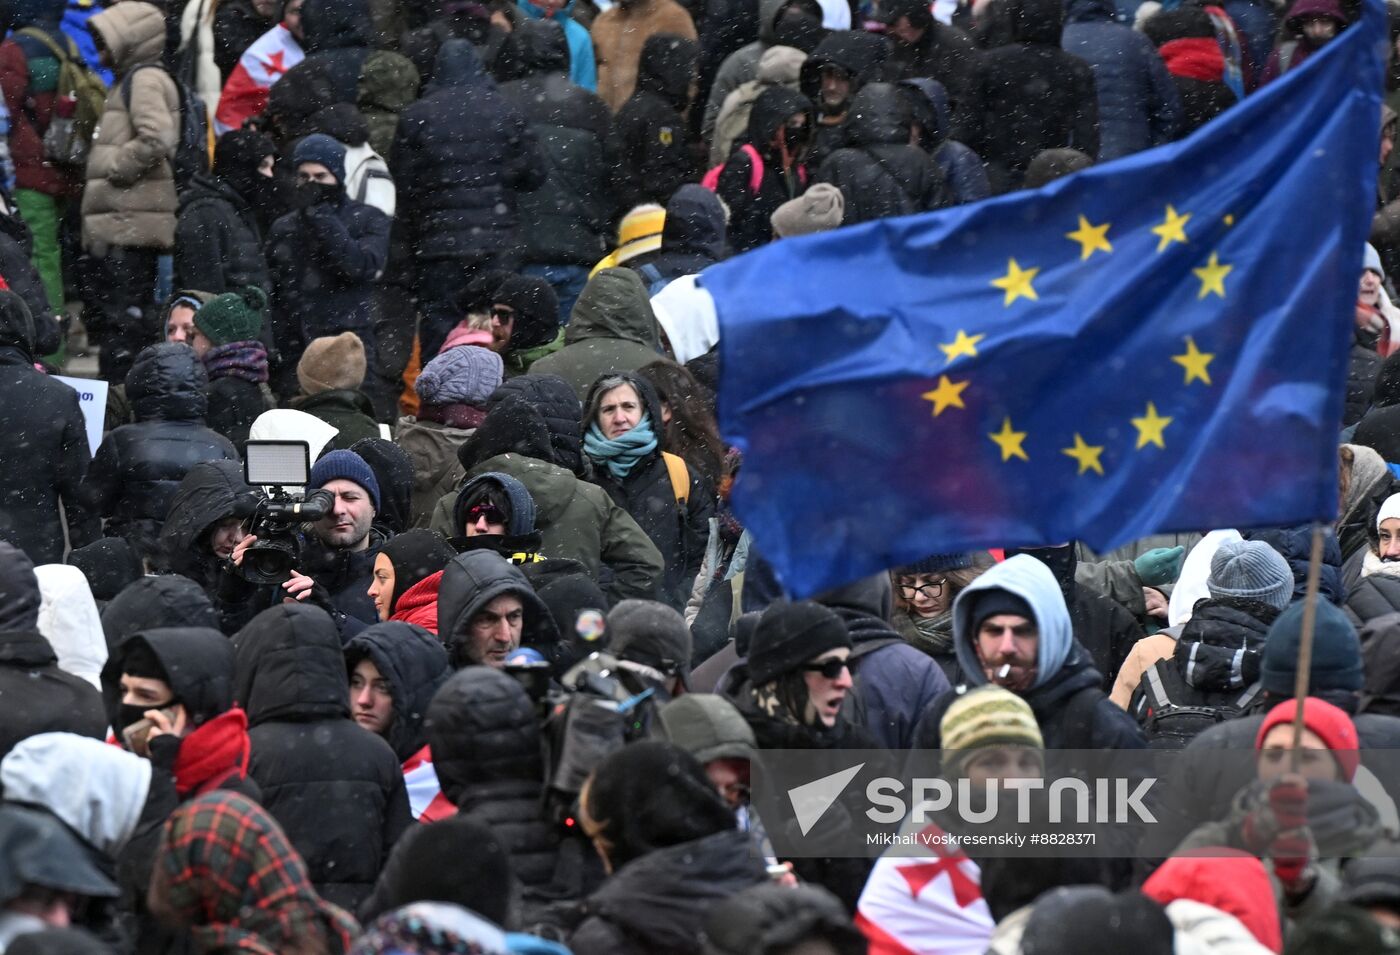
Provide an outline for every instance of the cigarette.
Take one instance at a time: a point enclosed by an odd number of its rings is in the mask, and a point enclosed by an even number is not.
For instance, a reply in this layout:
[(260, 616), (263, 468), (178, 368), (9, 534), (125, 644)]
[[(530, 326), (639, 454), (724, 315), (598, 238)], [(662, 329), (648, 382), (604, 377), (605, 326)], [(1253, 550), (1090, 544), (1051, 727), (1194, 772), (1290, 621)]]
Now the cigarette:
[(1011, 666), (1009, 663), (1004, 665), (997, 671), (996, 675), (997, 679), (1002, 680), (1006, 679), (1008, 677), (1011, 670)]

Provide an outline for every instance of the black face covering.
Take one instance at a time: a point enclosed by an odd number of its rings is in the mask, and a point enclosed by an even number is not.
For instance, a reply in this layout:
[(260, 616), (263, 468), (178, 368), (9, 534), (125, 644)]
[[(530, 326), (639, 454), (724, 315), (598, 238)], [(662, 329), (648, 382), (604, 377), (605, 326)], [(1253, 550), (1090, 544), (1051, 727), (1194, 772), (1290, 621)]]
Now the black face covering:
[(163, 709), (173, 705), (174, 701), (170, 700), (163, 703), (146, 705), (136, 705), (120, 704), (120, 717), (121, 725), (119, 732), (143, 719), (146, 711)]
[(336, 202), (344, 193), (340, 183), (331, 183), (307, 182), (298, 184), (296, 188), (296, 204), (299, 208), (306, 209), (317, 205)]

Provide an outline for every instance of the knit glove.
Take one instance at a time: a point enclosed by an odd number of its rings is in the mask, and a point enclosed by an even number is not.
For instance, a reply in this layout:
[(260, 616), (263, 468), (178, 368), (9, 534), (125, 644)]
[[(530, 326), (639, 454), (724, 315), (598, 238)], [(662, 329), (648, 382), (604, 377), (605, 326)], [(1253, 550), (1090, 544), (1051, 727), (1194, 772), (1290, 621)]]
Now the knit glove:
[(1143, 585), (1153, 587), (1173, 583), (1179, 575), (1184, 561), (1185, 549), (1182, 545), (1170, 548), (1156, 548), (1143, 553), (1134, 560), (1134, 567)]
[(1312, 883), (1311, 860), (1314, 853), (1312, 840), (1306, 827), (1280, 833), (1270, 844), (1267, 853), (1275, 874), (1288, 897), (1295, 898), (1306, 893)]

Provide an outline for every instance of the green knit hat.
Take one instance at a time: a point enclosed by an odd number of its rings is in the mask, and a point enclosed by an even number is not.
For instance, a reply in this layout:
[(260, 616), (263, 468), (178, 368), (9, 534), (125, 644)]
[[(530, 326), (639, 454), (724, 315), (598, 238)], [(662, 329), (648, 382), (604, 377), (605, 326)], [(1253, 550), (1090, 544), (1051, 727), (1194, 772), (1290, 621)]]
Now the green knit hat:
[(216, 346), (236, 342), (259, 339), (263, 326), (263, 311), (267, 304), (267, 296), (259, 287), (247, 286), (238, 293), (226, 293), (216, 296), (195, 313), (194, 326)]
[(1002, 687), (986, 685), (972, 690), (957, 698), (947, 709), (939, 726), (945, 766), (954, 775), (961, 775), (963, 766), (980, 749), (1000, 745), (1013, 745), (1044, 750), (1044, 741), (1034, 713), (1024, 700)]

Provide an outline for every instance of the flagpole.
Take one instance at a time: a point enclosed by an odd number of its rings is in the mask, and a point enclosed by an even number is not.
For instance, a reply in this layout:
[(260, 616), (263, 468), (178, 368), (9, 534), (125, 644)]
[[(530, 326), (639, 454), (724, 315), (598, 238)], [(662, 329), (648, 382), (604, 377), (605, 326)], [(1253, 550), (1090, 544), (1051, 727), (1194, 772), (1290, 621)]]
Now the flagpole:
[(1320, 571), (1325, 535), (1325, 526), (1320, 522), (1315, 522), (1313, 526), (1309, 561), (1306, 581), (1303, 616), (1294, 691), (1295, 707), (1290, 765), (1293, 772), (1299, 772), (1301, 760), (1301, 741), (1304, 728), (1304, 705), (1309, 689), (1310, 673), (1320, 576)]

